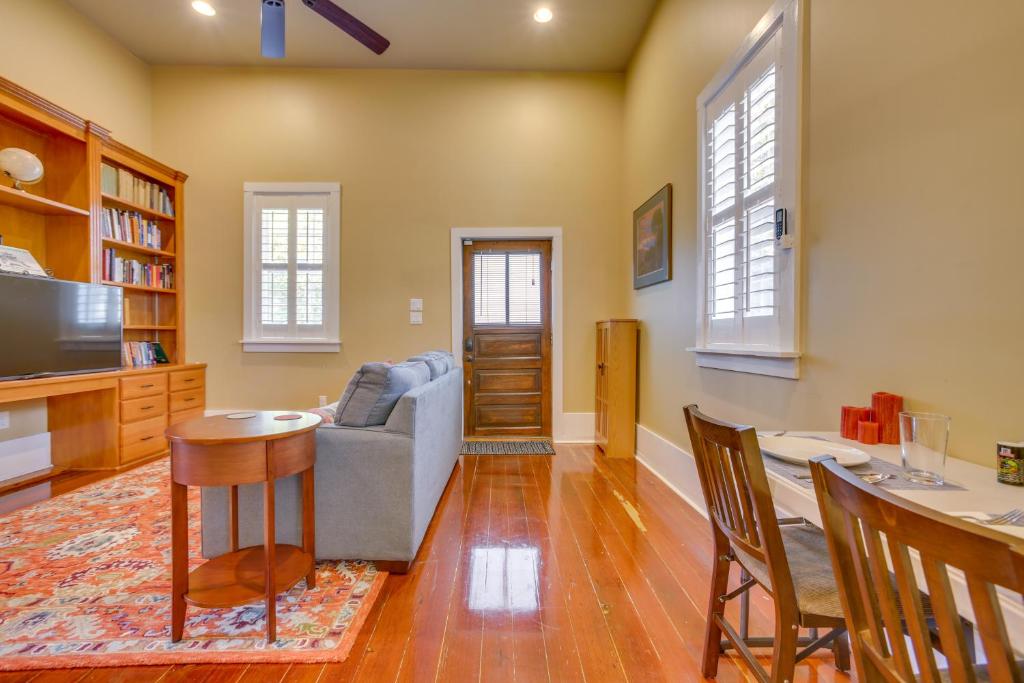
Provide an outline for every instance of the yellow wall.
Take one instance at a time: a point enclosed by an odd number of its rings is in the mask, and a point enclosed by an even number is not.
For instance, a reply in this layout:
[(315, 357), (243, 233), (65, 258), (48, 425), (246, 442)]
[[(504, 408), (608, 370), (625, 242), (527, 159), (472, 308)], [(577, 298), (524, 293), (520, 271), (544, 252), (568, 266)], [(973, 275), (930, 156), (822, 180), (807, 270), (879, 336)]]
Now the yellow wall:
[[(620, 260), (614, 251), (615, 235), (621, 228), (622, 76), (459, 72), (176, 68), (154, 68), (154, 155), (190, 174), (186, 192), (188, 358), (209, 362), (208, 403), (215, 408), (301, 408), (315, 405), (318, 394), (336, 400), (354, 369), (367, 360), (402, 359), (425, 349), (450, 347), (450, 227), (562, 226), (565, 252), (565, 410), (592, 411), (593, 321), (624, 306)], [(342, 184), (341, 306), (342, 352), (335, 354), (243, 353), (241, 349), (243, 286), (243, 182), (248, 181), (336, 181)], [(408, 299), (424, 298), (424, 325), (408, 325)]]
[(150, 80), (149, 67), (130, 52), (62, 0), (0, 0), (0, 75), (111, 131), (118, 140), (143, 151), (149, 151), (151, 141)]
[[(1024, 66), (1018, 33), (1024, 22), (1024, 3), (988, 0), (969, 4), (923, 0), (886, 1), (810, 0), (810, 63), (806, 138), (804, 234), (803, 377), (797, 381), (697, 368), (688, 348), (696, 339), (697, 196), (696, 97), (772, 3), (767, 0), (664, 0), (627, 74), (625, 117), (626, 209), (632, 210), (667, 181), (675, 186), (673, 282), (630, 293), (630, 313), (642, 320), (640, 423), (686, 448), (681, 406), (696, 401), (711, 414), (768, 428), (837, 429), (840, 404), (865, 404), (874, 389), (905, 394), (910, 407), (952, 415), (952, 453), (991, 467), (996, 439), (1024, 439), (1024, 359), (1020, 356), (1024, 334), (1024, 223), (1018, 203), (1022, 180), (1024, 89), (1019, 87)], [(630, 236), (622, 226), (618, 247), (628, 260)]]

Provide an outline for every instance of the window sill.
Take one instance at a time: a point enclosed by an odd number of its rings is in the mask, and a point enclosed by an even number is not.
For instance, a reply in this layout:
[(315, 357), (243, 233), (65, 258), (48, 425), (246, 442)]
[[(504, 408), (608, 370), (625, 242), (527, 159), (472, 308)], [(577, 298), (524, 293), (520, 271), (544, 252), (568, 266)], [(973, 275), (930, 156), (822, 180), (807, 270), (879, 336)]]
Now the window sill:
[(341, 340), (316, 340), (282, 339), (278, 340), (260, 339), (256, 340), (244, 339), (239, 342), (243, 345), (243, 352), (286, 353), (335, 353), (340, 352)]
[(771, 376), (789, 379), (799, 379), (800, 364), (799, 363), (801, 354), (797, 352), (771, 351), (735, 348), (719, 348), (691, 347), (686, 350), (694, 353), (698, 367)]

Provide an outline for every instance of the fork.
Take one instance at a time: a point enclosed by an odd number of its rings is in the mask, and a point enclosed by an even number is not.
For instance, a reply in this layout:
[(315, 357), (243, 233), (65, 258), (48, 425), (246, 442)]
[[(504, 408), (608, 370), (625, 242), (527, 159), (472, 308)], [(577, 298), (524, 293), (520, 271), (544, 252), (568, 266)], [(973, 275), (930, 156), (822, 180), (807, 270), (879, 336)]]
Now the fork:
[(969, 515), (958, 515), (959, 518), (971, 520), (984, 525), (993, 525), (1014, 524), (1024, 519), (1024, 510), (1018, 509), (1013, 509), (1002, 514), (984, 519)]

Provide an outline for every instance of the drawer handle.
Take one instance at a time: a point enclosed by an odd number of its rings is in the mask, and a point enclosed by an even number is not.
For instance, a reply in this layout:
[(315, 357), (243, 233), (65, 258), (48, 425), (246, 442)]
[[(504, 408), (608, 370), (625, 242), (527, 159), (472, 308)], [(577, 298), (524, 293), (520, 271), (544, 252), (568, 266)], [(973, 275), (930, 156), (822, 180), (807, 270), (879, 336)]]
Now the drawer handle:
[(141, 385), (141, 388), (146, 389), (155, 387), (154, 386), (154, 384), (144, 384), (146, 385)]
[(154, 436), (150, 435), (152, 436), (147, 436), (142, 438), (140, 441), (146, 441), (150, 440), (154, 438)]
[(193, 397), (189, 398), (184, 399), (185, 402), (191, 402), (197, 400)]
[(190, 383), (195, 381), (195, 378), (188, 378), (183, 381), (186, 383)]
[(150, 405), (148, 406), (141, 407), (141, 411), (142, 409), (144, 411), (153, 409), (156, 406)]

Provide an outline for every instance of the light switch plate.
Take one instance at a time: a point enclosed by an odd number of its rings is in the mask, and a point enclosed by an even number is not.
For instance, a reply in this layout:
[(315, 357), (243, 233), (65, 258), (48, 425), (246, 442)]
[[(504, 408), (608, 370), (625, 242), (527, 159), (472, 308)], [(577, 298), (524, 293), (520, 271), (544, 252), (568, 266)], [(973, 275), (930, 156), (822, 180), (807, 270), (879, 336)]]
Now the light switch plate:
[(327, 396), (325, 395), (319, 395), (318, 398), (318, 403), (319, 407), (325, 407), (327, 404)]
[(2, 411), (0, 414), (0, 429), (6, 429), (10, 427), (10, 411)]
[(422, 311), (410, 311), (410, 324), (415, 325), (419, 325), (423, 324), (423, 315)]
[(423, 311), (423, 299), (419, 298), (410, 298), (410, 311)]

